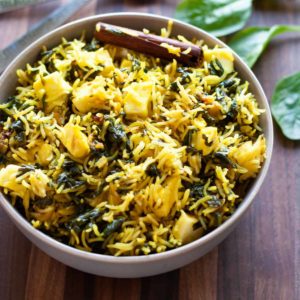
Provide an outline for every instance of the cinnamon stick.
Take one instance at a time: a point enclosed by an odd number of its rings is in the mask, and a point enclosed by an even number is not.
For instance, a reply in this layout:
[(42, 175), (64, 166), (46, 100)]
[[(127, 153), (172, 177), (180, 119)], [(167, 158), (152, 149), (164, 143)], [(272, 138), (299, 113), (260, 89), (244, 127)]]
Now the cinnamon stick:
[(182, 64), (192, 66), (199, 66), (203, 60), (203, 52), (201, 48), (195, 45), (181, 42), (177, 40), (166, 38), (152, 34), (146, 34), (142, 32), (122, 27), (99, 22), (96, 26), (94, 37), (100, 41), (122, 47), (167, 60), (171, 60), (175, 59)]

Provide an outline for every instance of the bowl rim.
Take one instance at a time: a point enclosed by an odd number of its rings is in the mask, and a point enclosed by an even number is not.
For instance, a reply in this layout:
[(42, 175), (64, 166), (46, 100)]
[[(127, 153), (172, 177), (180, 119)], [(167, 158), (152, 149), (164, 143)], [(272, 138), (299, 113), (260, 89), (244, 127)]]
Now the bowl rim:
[[(240, 219), (252, 203), (264, 180), (270, 165), (273, 146), (274, 133), (270, 107), (266, 96), (261, 85), (253, 72), (239, 56), (232, 50), (235, 58), (235, 64), (240, 65), (251, 79), (257, 90), (265, 109), (266, 123), (269, 128), (268, 135), (266, 157), (258, 175), (255, 179), (250, 192), (245, 197), (232, 216), (218, 227), (205, 235), (194, 241), (176, 248), (168, 250), (164, 252), (137, 256), (114, 256), (89, 252), (81, 250), (58, 241), (35, 228), (22, 216), (18, 212), (9, 202), (4, 195), (0, 192), (0, 204), (9, 216), (18, 226), (21, 231), (25, 231), (32, 236), (34, 236), (48, 246), (66, 254), (97, 262), (102, 262), (116, 264), (139, 264), (146, 261), (151, 262), (157, 261), (173, 257), (190, 252), (201, 246), (206, 244), (220, 236)], [(194, 26), (173, 18), (150, 13), (128, 12), (115, 12), (111, 13), (99, 14), (75, 20), (57, 28), (42, 36), (24, 50), (9, 64), (0, 77), (0, 87), (11, 69), (22, 57), (43, 40), (46, 42), (49, 37), (54, 36), (62, 30), (80, 23), (112, 17), (129, 17), (137, 18), (146, 17), (148, 22), (150, 19), (168, 22), (169, 20), (173, 20), (173, 26), (177, 24), (189, 29), (198, 31), (204, 40), (208, 39), (225, 48), (230, 48), (225, 43), (203, 30)]]

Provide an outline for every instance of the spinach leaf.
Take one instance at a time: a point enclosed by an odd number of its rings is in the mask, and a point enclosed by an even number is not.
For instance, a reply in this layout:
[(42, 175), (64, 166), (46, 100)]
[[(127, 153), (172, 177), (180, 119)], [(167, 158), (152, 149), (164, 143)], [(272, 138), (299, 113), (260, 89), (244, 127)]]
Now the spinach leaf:
[(91, 148), (91, 152), (90, 159), (94, 160), (93, 159), (97, 160), (104, 156), (108, 157), (109, 155), (109, 154), (106, 150), (102, 149), (97, 149), (94, 147)]
[(300, 26), (280, 25), (276, 25), (271, 27), (250, 27), (243, 30), (239, 32), (229, 41), (228, 45), (251, 67), (253, 66), (259, 57), (266, 48), (270, 42), (274, 37), (287, 32), (300, 32)]
[(14, 138), (17, 145), (20, 147), (24, 146), (26, 143), (26, 138), (25, 131), (20, 131), (22, 132), (17, 133)]
[(64, 184), (64, 187), (70, 189), (74, 189), (79, 187), (85, 184), (85, 181), (81, 180), (75, 180), (70, 173), (66, 172), (63, 172), (58, 176), (57, 181), (58, 186)]
[(160, 176), (160, 172), (157, 167), (157, 164), (155, 163), (153, 163), (149, 165), (146, 170), (146, 174), (151, 177), (153, 177)]
[(98, 50), (101, 46), (100, 42), (94, 38), (88, 43), (86, 43), (86, 45), (82, 48), (85, 50), (89, 52), (92, 52)]
[(48, 205), (49, 206), (53, 204), (53, 199), (48, 197), (47, 195), (45, 198), (36, 197), (38, 198), (34, 201), (34, 205), (41, 209), (45, 209)]
[(21, 165), (18, 171), (20, 175), (17, 176), (19, 176), (24, 174), (28, 172), (35, 172), (35, 170), (36, 170), (34, 165), (29, 165), (31, 164), (27, 165), (23, 164), (24, 165)]
[(252, 0), (184, 0), (180, 3), (179, 3), (176, 9), (175, 17), (181, 20), (196, 26), (216, 36), (222, 36), (230, 34), (241, 29), (245, 25), (251, 14), (252, 4)]
[(228, 158), (229, 150), (226, 148), (222, 149), (220, 149), (220, 150), (214, 153), (214, 158), (216, 158), (222, 166), (227, 167), (235, 167), (235, 164)]
[(177, 93), (179, 92), (179, 88), (178, 83), (179, 82), (175, 81), (171, 83), (169, 89), (174, 92), (178, 92)]
[(191, 146), (192, 142), (193, 135), (196, 130), (194, 129), (189, 129), (184, 137), (182, 144), (186, 146)]
[(66, 223), (66, 228), (70, 230), (72, 229), (76, 231), (77, 233), (84, 229), (84, 228), (88, 223), (93, 222), (101, 215), (101, 213), (100, 209), (96, 207), (83, 213), (79, 215), (73, 219), (67, 224)]
[(123, 218), (119, 218), (114, 220), (110, 223), (104, 228), (103, 233), (104, 237), (107, 237), (114, 232), (118, 231), (121, 227), (123, 223), (126, 220)]
[(213, 60), (211, 63), (208, 64), (208, 68), (210, 72), (211, 75), (216, 75), (220, 77), (224, 74), (224, 70), (222, 66), (222, 65), (218, 59)]
[(200, 183), (195, 183), (193, 184), (189, 187), (190, 191), (190, 197), (193, 198), (199, 198), (203, 197), (204, 193), (203, 195), (204, 186), (203, 184), (199, 182)]
[(207, 203), (209, 207), (212, 207), (217, 208), (221, 206), (222, 204), (222, 202), (217, 196), (213, 195), (211, 200), (208, 200)]
[(69, 175), (73, 176), (76, 176), (81, 175), (82, 171), (79, 166), (75, 161), (66, 159), (65, 160), (62, 166), (65, 172), (66, 171)]
[(107, 129), (105, 140), (108, 140), (110, 143), (115, 144), (123, 144), (127, 139), (126, 133), (124, 130), (123, 126), (120, 124), (116, 124), (115, 121), (116, 120), (110, 119), (110, 122)]
[(300, 140), (300, 95), (299, 91), (300, 83), (300, 72), (287, 77), (286, 77), (279, 81), (276, 86), (272, 97), (271, 104), (271, 108), (273, 116), (280, 127), (284, 135), (288, 138), (292, 140)]
[(17, 120), (15, 121), (11, 124), (11, 128), (17, 132), (20, 132), (25, 130), (24, 128), (24, 124), (21, 120)]

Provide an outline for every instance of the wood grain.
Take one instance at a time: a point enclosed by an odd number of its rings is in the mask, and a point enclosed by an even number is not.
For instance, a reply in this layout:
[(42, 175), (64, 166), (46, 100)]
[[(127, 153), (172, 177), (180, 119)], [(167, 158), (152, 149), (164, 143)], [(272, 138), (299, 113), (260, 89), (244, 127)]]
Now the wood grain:
[[(300, 198), (300, 143), (286, 140), (275, 125), (275, 139), (273, 159), (269, 173), (254, 203), (235, 231), (220, 245), (201, 259), (181, 269), (161, 275), (140, 279), (114, 279), (94, 276), (69, 268), (47, 256), (30, 243), (14, 226), (1, 209), (0, 213), (0, 300), (37, 299), (102, 299), (113, 300), (120, 299), (139, 300), (182, 299), (233, 300), (237, 299), (288, 300), (300, 299), (299, 289), (300, 285)], [(270, 100), (277, 79), (300, 70), (300, 35), (294, 34), (277, 38), (258, 62), (254, 69)], [(73, 19), (99, 13), (123, 11), (133, 11), (155, 13), (172, 17), (176, 4), (180, 1), (166, 0), (139, 1), (129, 0), (98, 0), (91, 3), (75, 15)], [(292, 24), (300, 24), (300, 4), (298, 0), (255, 0), (255, 8), (249, 24), (255, 25)], [(1, 41), (0, 47), (4, 47), (23, 33), (31, 25), (49, 13), (59, 5), (59, 1), (49, 3), (0, 15)]]
[(64, 299), (65, 278), (66, 267), (62, 264), (49, 257), (33, 245), (30, 252), (30, 257), (28, 267), (26, 284), (25, 297), (26, 300), (37, 299), (50, 300), (55, 299), (59, 300)]

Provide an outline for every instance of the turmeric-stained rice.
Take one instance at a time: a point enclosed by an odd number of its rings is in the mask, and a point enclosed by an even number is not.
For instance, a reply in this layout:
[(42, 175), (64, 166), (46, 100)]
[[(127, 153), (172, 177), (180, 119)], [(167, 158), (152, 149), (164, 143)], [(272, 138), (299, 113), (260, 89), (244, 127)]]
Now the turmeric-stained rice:
[(199, 238), (220, 225), (232, 215), (242, 200), (250, 182), (258, 173), (265, 158), (266, 145), (264, 136), (259, 125), (259, 117), (262, 112), (248, 88), (248, 83), (241, 80), (234, 69), (234, 58), (230, 50), (217, 47), (210, 49), (200, 41), (193, 42), (203, 47), (204, 61), (200, 67), (194, 68), (178, 64), (176, 60), (169, 62), (110, 45), (103, 45), (94, 40), (86, 41), (82, 38), (69, 41), (63, 39), (60, 45), (52, 49), (43, 49), (37, 62), (17, 72), (19, 83), (14, 94), (0, 104), (0, 187), (14, 207), (35, 227), (59, 241), (83, 250), (112, 255), (138, 255), (156, 253), (175, 248)]

